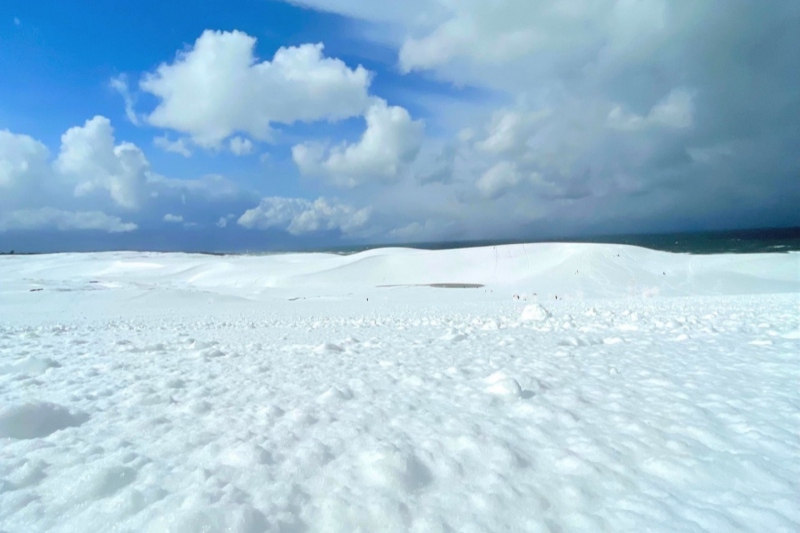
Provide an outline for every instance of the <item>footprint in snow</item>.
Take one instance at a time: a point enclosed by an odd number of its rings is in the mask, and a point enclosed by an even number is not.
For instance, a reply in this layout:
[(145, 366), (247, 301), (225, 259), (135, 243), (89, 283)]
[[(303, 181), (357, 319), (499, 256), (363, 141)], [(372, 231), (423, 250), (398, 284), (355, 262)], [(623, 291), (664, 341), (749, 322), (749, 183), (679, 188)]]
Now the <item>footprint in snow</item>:
[(60, 405), (46, 402), (33, 402), (9, 407), (0, 412), (0, 438), (25, 439), (32, 439), (45, 437), (57, 431), (71, 427), (79, 426), (89, 419), (89, 415), (79, 411), (72, 411)]

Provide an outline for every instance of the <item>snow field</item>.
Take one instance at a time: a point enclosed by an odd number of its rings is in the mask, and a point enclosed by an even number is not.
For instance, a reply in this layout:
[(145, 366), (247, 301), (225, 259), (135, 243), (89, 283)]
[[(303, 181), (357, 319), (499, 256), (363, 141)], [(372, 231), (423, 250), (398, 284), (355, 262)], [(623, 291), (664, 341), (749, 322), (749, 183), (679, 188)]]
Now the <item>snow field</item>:
[[(800, 526), (800, 300), (797, 292), (767, 293), (793, 284), (779, 255), (776, 268), (748, 274), (748, 294), (694, 297), (632, 296), (617, 283), (618, 297), (556, 300), (526, 292), (527, 301), (513, 301), (511, 288), (496, 284), (483, 289), (381, 288), (338, 279), (321, 288), (327, 269), (302, 263), (296, 270), (315, 271), (320, 287), (294, 289), (274, 265), (289, 259), (256, 258), (273, 265), (275, 287), (265, 289), (254, 280), (225, 279), (227, 258), (202, 258), (191, 276), (207, 273), (202, 287), (179, 265), (194, 256), (131, 257), (130, 262), (98, 256), (24, 258), (31, 264), (13, 274), (0, 265), (0, 530), (8, 532), (66, 531), (279, 532), (390, 531), (797, 531)], [(431, 282), (479, 282), (488, 280), (449, 277), (443, 270)], [(118, 262), (115, 273), (103, 275), (104, 261)], [(391, 278), (397, 265), (373, 276)], [(391, 261), (418, 253), (399, 250)], [(43, 292), (27, 292), (33, 283), (46, 287)], [(429, 282), (407, 274), (403, 282)], [(662, 281), (661, 294), (677, 289)], [(620, 265), (628, 275), (636, 265)]]

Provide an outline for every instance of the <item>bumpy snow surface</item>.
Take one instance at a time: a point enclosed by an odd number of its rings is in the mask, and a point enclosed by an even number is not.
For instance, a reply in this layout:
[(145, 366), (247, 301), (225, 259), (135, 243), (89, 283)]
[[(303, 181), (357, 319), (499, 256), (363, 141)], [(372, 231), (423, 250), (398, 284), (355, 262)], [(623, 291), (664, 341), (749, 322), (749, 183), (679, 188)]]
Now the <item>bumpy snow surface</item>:
[(388, 248), (346, 257), (322, 254), (240, 257), (129, 253), (0, 257), (0, 530), (7, 532), (228, 532), (729, 531), (796, 532), (800, 521), (800, 254), (685, 256), (622, 246), (547, 244), (432, 252)]

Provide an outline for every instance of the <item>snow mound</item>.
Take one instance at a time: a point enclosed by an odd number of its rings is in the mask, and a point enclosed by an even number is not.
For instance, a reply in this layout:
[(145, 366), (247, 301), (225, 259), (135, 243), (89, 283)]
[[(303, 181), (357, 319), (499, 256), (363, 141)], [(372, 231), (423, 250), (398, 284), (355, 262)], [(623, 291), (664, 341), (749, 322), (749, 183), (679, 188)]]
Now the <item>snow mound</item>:
[(270, 453), (262, 447), (252, 444), (244, 442), (240, 442), (231, 446), (219, 455), (220, 462), (227, 465), (245, 468), (251, 468), (260, 465), (272, 463), (272, 458)]
[(41, 358), (29, 356), (10, 364), (4, 365), (0, 365), (0, 375), (4, 374), (21, 373), (33, 375), (42, 374), (51, 368), (56, 368), (61, 366), (58, 362), (49, 358)]
[(364, 481), (370, 485), (400, 493), (414, 492), (423, 488), (433, 480), (431, 472), (412, 451), (393, 446), (384, 446), (384, 447), (363, 453), (361, 457), (363, 468)]
[(333, 343), (327, 342), (321, 344), (314, 348), (314, 352), (318, 354), (331, 353), (340, 353), (344, 351), (343, 347)]
[(484, 380), (488, 385), (485, 389), (485, 391), (496, 396), (511, 397), (521, 397), (523, 392), (519, 382), (504, 371), (500, 370), (489, 376)]
[(353, 394), (349, 387), (342, 387), (332, 386), (318, 397), (321, 403), (336, 403), (349, 400), (353, 398)]
[(67, 428), (77, 426), (88, 420), (88, 415), (80, 412), (71, 412), (65, 407), (55, 404), (43, 402), (35, 402), (11, 407), (0, 412), (0, 438), (31, 439), (45, 437), (57, 431)]
[(69, 492), (69, 496), (77, 502), (88, 502), (111, 497), (135, 481), (137, 476), (137, 471), (133, 468), (115, 465), (117, 466), (108, 466), (84, 468), (82, 474), (75, 479), (74, 485)]
[(520, 317), (520, 321), (525, 322), (541, 322), (546, 320), (553, 315), (542, 306), (538, 304), (530, 304), (525, 307), (522, 312)]
[(508, 378), (496, 382), (485, 389), (488, 393), (500, 396), (513, 397), (520, 397), (522, 394), (522, 389), (516, 379)]

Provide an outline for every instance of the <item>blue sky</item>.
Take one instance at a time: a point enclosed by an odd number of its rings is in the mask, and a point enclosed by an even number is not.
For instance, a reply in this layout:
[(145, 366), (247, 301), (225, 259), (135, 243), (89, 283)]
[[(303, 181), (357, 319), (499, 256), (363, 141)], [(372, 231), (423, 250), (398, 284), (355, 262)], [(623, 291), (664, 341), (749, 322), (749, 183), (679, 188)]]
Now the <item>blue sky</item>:
[(506, 0), (497, 3), (418, 0), (383, 6), (347, 0), (204, 2), (29, 2), (8, 0), (0, 8), (0, 226), (0, 249), (31, 250), (152, 249), (235, 250), (347, 245), (362, 242), (414, 242), (445, 239), (532, 238), (589, 234), (797, 225), (800, 111), (797, 25), (800, 11), (794, 2), (774, 2), (767, 8), (710, 3), (689, 6), (658, 0), (609, 0), (600, 3)]

